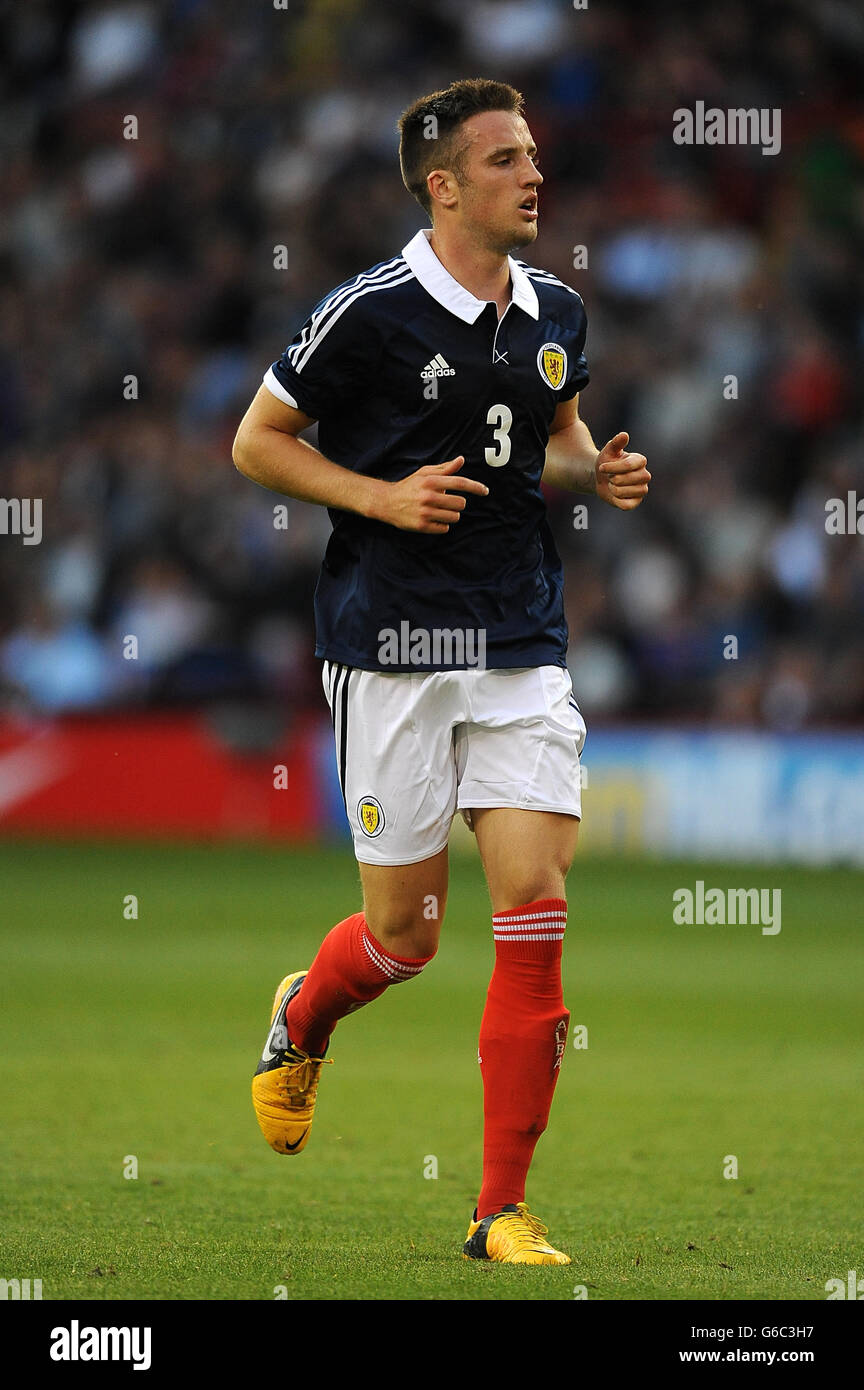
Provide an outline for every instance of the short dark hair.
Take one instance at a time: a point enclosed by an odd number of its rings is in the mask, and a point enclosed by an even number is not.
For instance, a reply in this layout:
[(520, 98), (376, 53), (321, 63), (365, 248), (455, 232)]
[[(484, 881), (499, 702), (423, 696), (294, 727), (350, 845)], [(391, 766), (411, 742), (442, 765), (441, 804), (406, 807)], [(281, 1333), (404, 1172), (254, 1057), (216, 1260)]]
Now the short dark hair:
[(402, 114), (398, 123), (400, 135), (399, 157), (403, 180), (406, 187), (427, 213), (431, 214), (431, 202), (426, 181), (428, 175), (434, 168), (449, 168), (460, 178), (466, 145), (458, 139), (459, 128), (470, 117), (488, 111), (505, 111), (523, 114), (524, 102), (522, 94), (509, 84), (483, 78), (456, 80), (448, 87), (417, 99)]

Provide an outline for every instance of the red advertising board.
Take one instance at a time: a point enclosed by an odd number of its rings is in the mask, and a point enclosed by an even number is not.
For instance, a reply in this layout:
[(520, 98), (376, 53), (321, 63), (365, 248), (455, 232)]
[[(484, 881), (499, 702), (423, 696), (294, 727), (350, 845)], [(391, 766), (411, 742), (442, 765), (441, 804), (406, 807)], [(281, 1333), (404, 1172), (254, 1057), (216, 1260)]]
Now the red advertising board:
[(299, 720), (264, 750), (243, 748), (221, 736), (213, 720), (199, 712), (67, 718), (46, 722), (0, 721), (0, 831), (70, 835), (247, 838), (311, 840), (317, 837), (321, 820), (320, 795), (314, 764), (314, 739), (309, 736), (309, 725)]

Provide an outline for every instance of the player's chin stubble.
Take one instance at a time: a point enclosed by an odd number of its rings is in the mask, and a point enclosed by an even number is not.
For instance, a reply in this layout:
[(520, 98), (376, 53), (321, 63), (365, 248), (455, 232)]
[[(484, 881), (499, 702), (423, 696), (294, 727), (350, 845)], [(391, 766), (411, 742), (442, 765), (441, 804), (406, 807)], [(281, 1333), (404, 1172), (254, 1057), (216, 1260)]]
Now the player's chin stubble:
[(505, 254), (510, 254), (534, 243), (536, 239), (538, 230), (537, 224), (535, 223), (522, 230), (512, 236), (509, 244), (506, 249)]
[(536, 239), (538, 230), (537, 222), (515, 228), (511, 227), (505, 232), (490, 238), (490, 249), (497, 254), (505, 256), (510, 254), (534, 243)]

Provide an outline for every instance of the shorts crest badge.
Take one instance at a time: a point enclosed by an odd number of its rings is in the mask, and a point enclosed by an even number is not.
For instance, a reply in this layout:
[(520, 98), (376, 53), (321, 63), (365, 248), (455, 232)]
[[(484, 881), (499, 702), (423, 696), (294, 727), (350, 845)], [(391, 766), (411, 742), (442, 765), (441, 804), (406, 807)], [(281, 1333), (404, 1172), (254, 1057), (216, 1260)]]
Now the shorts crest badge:
[(358, 803), (357, 812), (360, 828), (368, 837), (373, 838), (380, 834), (385, 824), (384, 812), (379, 801), (374, 796), (365, 796)]
[(538, 368), (543, 379), (555, 390), (559, 389), (566, 379), (567, 371), (567, 355), (564, 349), (558, 344), (554, 342), (546, 342), (538, 352), (537, 361)]

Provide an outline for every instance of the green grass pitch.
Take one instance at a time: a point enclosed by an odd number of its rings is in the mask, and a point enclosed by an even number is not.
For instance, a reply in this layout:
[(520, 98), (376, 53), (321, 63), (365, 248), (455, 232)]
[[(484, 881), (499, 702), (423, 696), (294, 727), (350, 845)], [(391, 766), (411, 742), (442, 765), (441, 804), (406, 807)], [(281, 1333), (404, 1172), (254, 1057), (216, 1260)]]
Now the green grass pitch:
[[(332, 1043), (311, 1144), (296, 1160), (273, 1155), (257, 1131), (248, 1089), (279, 977), (308, 963), (324, 931), (360, 905), (351, 849), (299, 853), (251, 848), (5, 845), (0, 846), (3, 1006), (2, 1277), (42, 1278), (44, 1299), (273, 1299), (281, 1285), (290, 1299), (573, 1299), (578, 1284), (595, 1300), (825, 1299), (825, 1281), (862, 1267), (857, 1221), (861, 1189), (861, 876), (851, 872), (632, 862), (579, 855), (569, 881), (571, 912), (565, 948), (566, 996), (574, 1024), (587, 1027), (587, 1049), (568, 1048), (548, 1130), (538, 1147), (527, 1198), (574, 1260), (571, 1267), (531, 1269), (467, 1263), (460, 1253), (479, 1178), (482, 1097), (475, 1042), (492, 956), (488, 900), (476, 858), (454, 858), (442, 948), (427, 972), (341, 1023)], [(676, 926), (671, 893), (699, 878), (709, 885), (782, 888), (782, 932), (764, 937), (758, 926)], [(139, 897), (138, 920), (123, 918), (124, 897)], [(738, 1159), (738, 1179), (722, 1176), (728, 1155)]]

